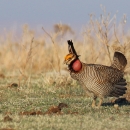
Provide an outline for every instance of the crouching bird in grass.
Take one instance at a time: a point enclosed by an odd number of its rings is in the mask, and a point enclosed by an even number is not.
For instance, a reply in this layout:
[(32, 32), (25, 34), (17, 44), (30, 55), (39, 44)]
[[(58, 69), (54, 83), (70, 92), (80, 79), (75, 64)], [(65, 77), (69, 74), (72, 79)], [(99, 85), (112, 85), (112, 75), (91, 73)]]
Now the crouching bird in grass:
[[(79, 81), (86, 91), (87, 94), (93, 97), (92, 107), (95, 108), (95, 107), (98, 108), (101, 106), (104, 97), (117, 97), (121, 96), (125, 93), (127, 89), (126, 86), (127, 84), (125, 79), (123, 78), (124, 74), (124, 70), (126, 65), (127, 65), (127, 61), (125, 57), (122, 53), (118, 52), (115, 52), (113, 58), (113, 62), (111, 66), (106, 66), (98, 64), (86, 64), (80, 61), (79, 56), (76, 52), (73, 45), (73, 42), (69, 40), (68, 42), (68, 46), (69, 54), (68, 53), (65, 57), (64, 63), (67, 65), (70, 72), (71, 77), (74, 79)], [(96, 102), (97, 96), (100, 100), (99, 99), (99, 103), (96, 107)]]

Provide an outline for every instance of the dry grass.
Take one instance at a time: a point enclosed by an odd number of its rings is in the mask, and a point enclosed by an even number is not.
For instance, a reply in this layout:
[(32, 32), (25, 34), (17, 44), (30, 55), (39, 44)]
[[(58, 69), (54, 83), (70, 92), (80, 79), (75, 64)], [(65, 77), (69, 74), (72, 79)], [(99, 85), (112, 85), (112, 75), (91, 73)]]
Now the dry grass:
[[(85, 26), (81, 36), (82, 40), (76, 40), (74, 32), (70, 26), (58, 24), (54, 25), (54, 32), (48, 33), (44, 28), (42, 36), (36, 37), (34, 31), (30, 29), (28, 25), (23, 25), (23, 32), (21, 38), (17, 41), (14, 40), (15, 34), (11, 34), (11, 33), (0, 36), (0, 65), (1, 63), (0, 69), (0, 73), (5, 74), (10, 73), (14, 75), (20, 75), (26, 78), (33, 73), (37, 74), (42, 72), (55, 71), (60, 72), (65, 69), (66, 66), (63, 65), (64, 56), (68, 53), (68, 48), (66, 38), (67, 33), (72, 36), (68, 39), (72, 39), (75, 45), (77, 51), (81, 56), (81, 61), (88, 63), (97, 63), (101, 64), (110, 65), (112, 61), (112, 57), (115, 50), (120, 51), (125, 54), (128, 60), (128, 68), (130, 64), (129, 61), (130, 53), (129, 55), (130, 45), (130, 35), (125, 27), (126, 21), (125, 16), (120, 23), (116, 24), (115, 16), (111, 17), (110, 18), (110, 14), (103, 14), (98, 21), (93, 14), (90, 15), (90, 20), (86, 26)], [(71, 34), (73, 31), (73, 35)]]

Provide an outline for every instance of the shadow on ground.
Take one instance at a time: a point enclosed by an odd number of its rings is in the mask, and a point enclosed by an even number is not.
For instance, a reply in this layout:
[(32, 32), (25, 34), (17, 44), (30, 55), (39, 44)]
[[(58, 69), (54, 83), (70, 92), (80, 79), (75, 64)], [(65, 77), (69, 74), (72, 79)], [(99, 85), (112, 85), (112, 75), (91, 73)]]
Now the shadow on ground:
[(120, 106), (125, 106), (123, 105), (127, 106), (125, 105), (130, 105), (130, 102), (125, 98), (117, 98), (119, 99), (115, 99), (114, 101), (106, 103), (103, 103), (102, 106), (113, 106), (114, 104), (118, 104)]

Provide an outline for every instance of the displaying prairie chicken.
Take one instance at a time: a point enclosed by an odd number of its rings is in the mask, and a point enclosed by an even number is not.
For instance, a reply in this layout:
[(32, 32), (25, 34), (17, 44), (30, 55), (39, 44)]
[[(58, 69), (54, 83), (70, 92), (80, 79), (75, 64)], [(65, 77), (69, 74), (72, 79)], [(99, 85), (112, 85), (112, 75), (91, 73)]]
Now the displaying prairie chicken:
[(67, 65), (70, 72), (71, 77), (74, 79), (79, 81), (86, 91), (87, 94), (91, 96), (93, 96), (93, 100), (92, 105), (93, 108), (96, 107), (96, 102), (97, 96), (100, 100), (99, 103), (97, 107), (99, 108), (101, 106), (104, 97), (118, 97), (123, 95), (127, 89), (126, 86), (127, 84), (125, 79), (123, 78), (124, 74), (124, 70), (126, 65), (127, 65), (127, 61), (125, 57), (122, 53), (118, 52), (115, 52), (113, 58), (113, 62), (111, 66), (107, 66), (98, 64), (86, 64), (80, 61), (79, 58), (79, 54), (78, 56), (74, 48), (72, 41), (69, 40), (68, 42), (68, 46), (69, 54), (68, 53), (65, 57), (64, 63)]

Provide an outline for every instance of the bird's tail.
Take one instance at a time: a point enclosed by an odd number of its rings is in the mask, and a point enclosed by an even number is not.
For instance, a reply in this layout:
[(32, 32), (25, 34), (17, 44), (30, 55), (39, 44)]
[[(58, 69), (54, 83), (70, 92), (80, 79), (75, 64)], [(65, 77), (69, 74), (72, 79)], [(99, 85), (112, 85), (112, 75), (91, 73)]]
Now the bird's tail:
[(113, 62), (111, 66), (114, 68), (116, 68), (122, 71), (124, 71), (125, 67), (127, 64), (127, 60), (125, 56), (121, 53), (119, 52), (115, 52), (113, 58)]
[(120, 81), (113, 86), (115, 88), (113, 92), (112, 90), (112, 93), (109, 95), (116, 97), (123, 96), (123, 94), (125, 94), (127, 89), (126, 86), (127, 85), (126, 80), (122, 78)]

